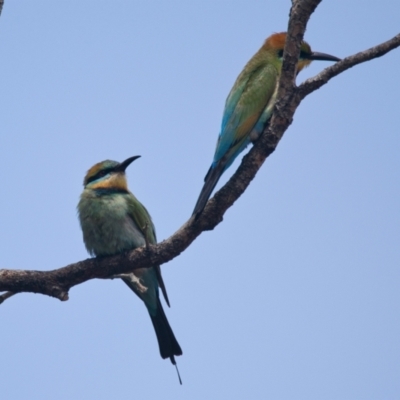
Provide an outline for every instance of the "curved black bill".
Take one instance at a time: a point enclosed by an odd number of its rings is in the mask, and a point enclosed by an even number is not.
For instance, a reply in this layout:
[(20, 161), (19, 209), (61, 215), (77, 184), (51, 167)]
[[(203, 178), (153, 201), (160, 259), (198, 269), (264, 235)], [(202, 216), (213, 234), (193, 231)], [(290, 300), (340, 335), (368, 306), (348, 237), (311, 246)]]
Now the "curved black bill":
[(341, 59), (331, 55), (325, 53), (317, 52), (312, 52), (307, 58), (311, 60), (331, 61), (341, 61)]
[(126, 169), (132, 162), (141, 157), (139, 154), (138, 156), (134, 156), (127, 159), (118, 165), (115, 169), (117, 171), (125, 171)]

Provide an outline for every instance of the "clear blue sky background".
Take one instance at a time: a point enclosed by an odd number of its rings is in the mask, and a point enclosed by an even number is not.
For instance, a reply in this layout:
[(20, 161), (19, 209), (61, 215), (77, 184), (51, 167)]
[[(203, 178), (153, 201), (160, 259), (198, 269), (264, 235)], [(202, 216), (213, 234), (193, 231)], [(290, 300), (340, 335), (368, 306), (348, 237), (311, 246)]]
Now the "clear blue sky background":
[[(0, 306), (0, 395), (2, 399), (137, 399), (398, 399), (400, 394), (400, 148), (399, 79), (400, 50), (347, 71), (303, 101), (276, 152), (268, 159), (247, 191), (225, 215), (224, 222), (211, 232), (203, 233), (185, 253), (162, 267), (172, 306), (166, 313), (185, 354), (177, 359), (184, 386), (180, 387), (172, 364), (160, 358), (151, 323), (144, 306), (122, 282), (95, 280), (73, 288), (67, 303), (32, 293), (15, 296)], [(290, 2), (249, 0), (221, 1), (6, 1), (0, 20), (0, 162), (2, 191), (0, 213), (0, 268), (49, 270), (87, 258), (76, 214), (83, 177), (90, 165), (105, 159), (123, 160), (132, 155), (142, 155), (128, 170), (130, 188), (152, 213), (160, 241), (168, 237), (184, 223), (190, 215), (211, 162), (226, 96), (243, 66), (272, 32), (286, 31)], [(398, 1), (353, 1), (324, 1), (312, 17), (305, 36), (315, 50), (343, 57), (385, 41), (399, 32), (400, 10)], [(316, 62), (297, 78), (311, 77), (332, 63)], [(221, 181), (225, 182), (239, 164), (241, 156)]]

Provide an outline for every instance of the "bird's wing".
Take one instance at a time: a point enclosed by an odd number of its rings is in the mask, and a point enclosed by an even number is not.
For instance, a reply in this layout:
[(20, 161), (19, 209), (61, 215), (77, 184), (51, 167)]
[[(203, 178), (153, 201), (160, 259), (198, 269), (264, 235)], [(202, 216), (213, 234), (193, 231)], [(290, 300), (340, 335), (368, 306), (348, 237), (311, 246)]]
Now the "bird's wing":
[(156, 244), (157, 241), (156, 238), (155, 228), (150, 215), (147, 210), (136, 198), (132, 193), (129, 193), (129, 196), (126, 197), (128, 206), (128, 213), (130, 217), (142, 233), (144, 237), (147, 237), (148, 242), (151, 244)]
[[(133, 221), (139, 229), (150, 244), (156, 244), (157, 242), (155, 228), (150, 215), (146, 208), (138, 201), (134, 195), (130, 193), (130, 197), (127, 197), (128, 208), (128, 212)], [(160, 266), (156, 265), (154, 268), (157, 276), (158, 284), (162, 291), (165, 300), (168, 306), (170, 306), (169, 300), (164, 282), (163, 281), (161, 273)]]
[(249, 142), (249, 134), (261, 115), (273, 95), (278, 77), (278, 72), (274, 66), (264, 64), (247, 75), (240, 76), (231, 91), (226, 102), (221, 130), (218, 140), (213, 163), (218, 162), (225, 154), (229, 158), (234, 158), (246, 147)]

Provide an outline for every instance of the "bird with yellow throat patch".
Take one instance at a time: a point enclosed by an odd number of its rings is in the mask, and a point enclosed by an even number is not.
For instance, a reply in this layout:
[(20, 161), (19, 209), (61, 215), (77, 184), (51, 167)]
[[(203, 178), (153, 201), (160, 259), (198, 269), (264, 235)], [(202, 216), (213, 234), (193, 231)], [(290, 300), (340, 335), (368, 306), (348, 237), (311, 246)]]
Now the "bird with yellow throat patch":
[[(152, 244), (156, 244), (156, 236), (154, 224), (147, 210), (128, 189), (125, 172), (126, 168), (140, 156), (135, 156), (129, 158), (121, 163), (114, 161), (108, 160), (95, 164), (87, 173), (84, 179), (84, 189), (77, 208), (85, 246), (90, 254), (96, 256), (108, 256), (117, 254), (146, 245), (146, 241)], [(137, 269), (133, 272), (119, 276), (128, 286), (144, 303), (151, 318), (158, 342), (161, 357), (170, 359), (172, 364), (176, 366), (175, 356), (182, 355), (182, 351), (168, 322), (159, 297), (159, 287), (169, 307), (169, 301), (159, 265), (155, 265), (148, 268)]]

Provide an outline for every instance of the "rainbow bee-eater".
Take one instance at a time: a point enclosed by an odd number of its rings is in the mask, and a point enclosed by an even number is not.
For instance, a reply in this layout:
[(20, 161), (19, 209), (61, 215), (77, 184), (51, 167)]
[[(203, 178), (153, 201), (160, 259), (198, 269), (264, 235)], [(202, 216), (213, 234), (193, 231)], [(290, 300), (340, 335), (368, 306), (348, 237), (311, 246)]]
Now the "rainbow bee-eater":
[[(115, 161), (108, 160), (95, 164), (87, 173), (84, 179), (84, 189), (77, 208), (84, 241), (86, 248), (91, 255), (100, 256), (110, 256), (146, 245), (146, 243), (156, 244), (156, 237), (155, 228), (149, 213), (145, 208), (128, 189), (125, 171), (128, 166), (140, 156), (133, 156), (120, 163)], [(119, 276), (129, 287), (145, 304), (153, 324), (162, 358), (169, 358), (176, 367), (175, 356), (182, 355), (182, 351), (169, 324), (160, 301), (159, 292), (159, 286), (169, 307), (169, 301), (159, 265), (155, 265), (149, 268), (136, 269), (133, 273), (124, 274)]]
[[(220, 132), (217, 143), (213, 161), (205, 177), (205, 182), (194, 209), (193, 213), (197, 218), (204, 208), (221, 175), (231, 165), (235, 159), (248, 145), (259, 137), (272, 114), (276, 98), (283, 57), (283, 53), (286, 37), (286, 32), (274, 34), (267, 38), (263, 45), (253, 57), (248, 62), (238, 77), (227, 98), (225, 105)], [(325, 53), (313, 52), (308, 44), (303, 40), (297, 66), (297, 74), (314, 60), (340, 61), (340, 59)]]

